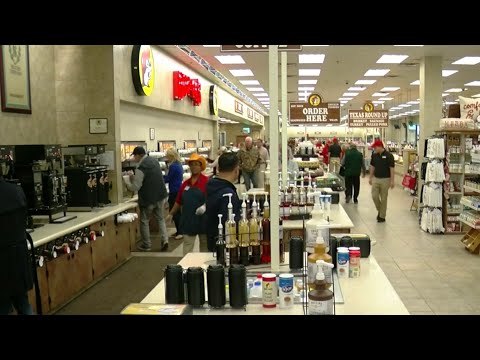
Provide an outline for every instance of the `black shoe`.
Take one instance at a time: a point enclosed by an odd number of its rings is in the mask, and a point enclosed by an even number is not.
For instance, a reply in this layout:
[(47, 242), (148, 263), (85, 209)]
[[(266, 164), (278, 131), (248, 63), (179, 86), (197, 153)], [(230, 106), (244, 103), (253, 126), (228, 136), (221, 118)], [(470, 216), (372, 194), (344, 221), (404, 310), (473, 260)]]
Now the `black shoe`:
[(380, 218), (379, 214), (378, 213), (376, 219), (378, 222)]
[(385, 218), (378, 217), (377, 222), (382, 223), (386, 221)]
[(164, 242), (161, 247), (160, 251), (167, 251), (168, 249), (169, 242), (168, 244), (168, 242)]
[(351, 197), (346, 197), (346, 201), (345, 199), (346, 203), (349, 203), (351, 201)]
[(139, 243), (141, 244), (138, 244), (136, 248), (140, 251), (145, 252), (151, 251), (151, 247), (146, 247), (143, 243)]
[(358, 204), (358, 200), (354, 200), (354, 204)]

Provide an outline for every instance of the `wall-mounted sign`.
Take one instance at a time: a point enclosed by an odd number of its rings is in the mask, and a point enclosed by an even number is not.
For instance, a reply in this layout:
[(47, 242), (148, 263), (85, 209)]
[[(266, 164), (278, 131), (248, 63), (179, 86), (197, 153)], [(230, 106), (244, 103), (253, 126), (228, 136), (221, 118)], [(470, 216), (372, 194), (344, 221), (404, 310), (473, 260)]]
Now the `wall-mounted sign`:
[(108, 119), (106, 118), (90, 118), (89, 121), (89, 133), (92, 134), (107, 134), (108, 132)]
[(254, 118), (254, 112), (251, 108), (247, 108), (247, 116), (248, 118), (253, 120)]
[[(248, 52), (269, 51), (269, 45), (221, 45), (221, 52)], [(278, 45), (278, 51), (302, 51), (302, 45)]]
[(372, 110), (368, 107), (369, 111), (361, 110), (349, 110), (348, 117), (348, 127), (360, 127), (364, 128), (368, 127), (375, 128), (384, 127), (388, 127), (389, 110)]
[(243, 104), (235, 99), (234, 102), (235, 100), (235, 112), (243, 115), (244, 111), (243, 110)]
[(254, 120), (259, 123), (263, 124), (262, 117), (259, 113), (255, 112), (254, 115)]
[(242, 128), (242, 133), (245, 134), (250, 134), (251, 132), (251, 128), (249, 127), (246, 127)]
[(218, 116), (218, 96), (217, 87), (216, 85), (212, 85), (210, 86), (209, 95), (209, 104), (210, 114), (216, 116)]
[(316, 106), (311, 105), (309, 102), (289, 102), (289, 117), (290, 125), (308, 125), (319, 124), (323, 125), (332, 124), (340, 124), (340, 102), (334, 102), (320, 103)]
[(194, 106), (199, 106), (201, 103), (201, 85), (198, 79), (192, 79), (188, 76), (179, 71), (173, 71), (173, 92), (174, 100), (182, 100), (187, 96), (192, 99)]
[(148, 45), (134, 45), (132, 51), (131, 64), (132, 78), (137, 94), (143, 96), (150, 96), (154, 87), (155, 77), (154, 58), (152, 48)]
[(372, 102), (368, 100), (368, 102), (367, 100), (363, 106), (363, 110), (368, 113), (374, 111), (374, 107), (375, 108), (373, 103)]
[(311, 106), (316, 107), (320, 104), (323, 103), (323, 99), (322, 98), (319, 94), (315, 93), (312, 93), (308, 98), (308, 102)]

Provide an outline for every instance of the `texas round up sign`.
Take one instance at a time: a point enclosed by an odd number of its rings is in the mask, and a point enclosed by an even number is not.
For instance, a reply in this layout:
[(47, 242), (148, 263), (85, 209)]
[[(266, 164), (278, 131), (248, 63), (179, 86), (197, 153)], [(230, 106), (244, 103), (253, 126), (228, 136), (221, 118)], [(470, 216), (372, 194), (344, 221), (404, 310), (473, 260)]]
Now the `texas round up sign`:
[(153, 90), (155, 81), (155, 72), (153, 51), (149, 45), (134, 45), (132, 51), (131, 65), (132, 73), (132, 78), (137, 94), (143, 96), (150, 96)]

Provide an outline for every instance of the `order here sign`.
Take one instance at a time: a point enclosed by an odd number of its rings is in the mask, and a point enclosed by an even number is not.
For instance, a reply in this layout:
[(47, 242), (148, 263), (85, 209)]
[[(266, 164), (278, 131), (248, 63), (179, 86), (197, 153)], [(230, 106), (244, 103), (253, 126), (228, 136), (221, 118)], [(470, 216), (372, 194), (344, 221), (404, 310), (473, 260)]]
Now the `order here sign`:
[(335, 102), (321, 103), (313, 105), (307, 102), (290, 102), (289, 113), (289, 121), (291, 125), (303, 125), (320, 124), (318, 125), (336, 124), (340, 124), (340, 102)]
[(370, 127), (375, 128), (388, 127), (388, 120), (389, 114), (388, 110), (375, 110), (368, 112), (364, 110), (349, 110), (348, 117), (348, 127)]

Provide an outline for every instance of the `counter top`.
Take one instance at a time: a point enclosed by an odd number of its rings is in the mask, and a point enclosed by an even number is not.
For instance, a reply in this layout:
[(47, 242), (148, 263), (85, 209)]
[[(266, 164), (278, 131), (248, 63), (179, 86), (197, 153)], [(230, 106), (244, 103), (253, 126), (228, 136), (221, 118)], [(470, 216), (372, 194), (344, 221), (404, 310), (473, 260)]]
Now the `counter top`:
[(47, 243), (60, 237), (66, 235), (100, 221), (108, 217), (136, 207), (137, 203), (133, 199), (132, 201), (116, 205), (112, 205), (94, 209), (89, 212), (67, 212), (67, 216), (77, 216), (75, 219), (64, 222), (66, 223), (56, 224), (52, 224), (48, 223), (41, 227), (35, 229), (31, 234), (34, 243), (34, 247), (37, 247)]
[[(335, 304), (336, 315), (409, 315), (408, 311), (384, 273), (373, 256), (361, 259), (361, 274), (359, 278), (340, 278), (340, 284), (345, 304)], [(297, 304), (287, 309), (274, 308), (268, 309), (263, 308), (261, 304), (250, 304), (244, 309), (232, 309), (227, 306), (225, 309), (211, 309), (206, 305), (200, 309), (194, 309), (194, 314), (205, 315), (303, 315), (303, 308), (301, 304)], [(205, 268), (216, 262), (211, 253), (189, 253), (178, 263), (185, 269), (191, 266), (201, 266)], [(164, 304), (165, 300), (164, 293), (164, 279), (142, 300), (142, 303), (156, 303)], [(282, 264), (282, 267), (288, 268), (288, 264)]]
[[(332, 204), (329, 215), (330, 220), (330, 224), (325, 227), (333, 228), (346, 229), (350, 229), (354, 227), (353, 223), (344, 209), (341, 204)], [(303, 220), (283, 220), (283, 230), (303, 229)], [(305, 220), (305, 224), (306, 222), (309, 220)]]

